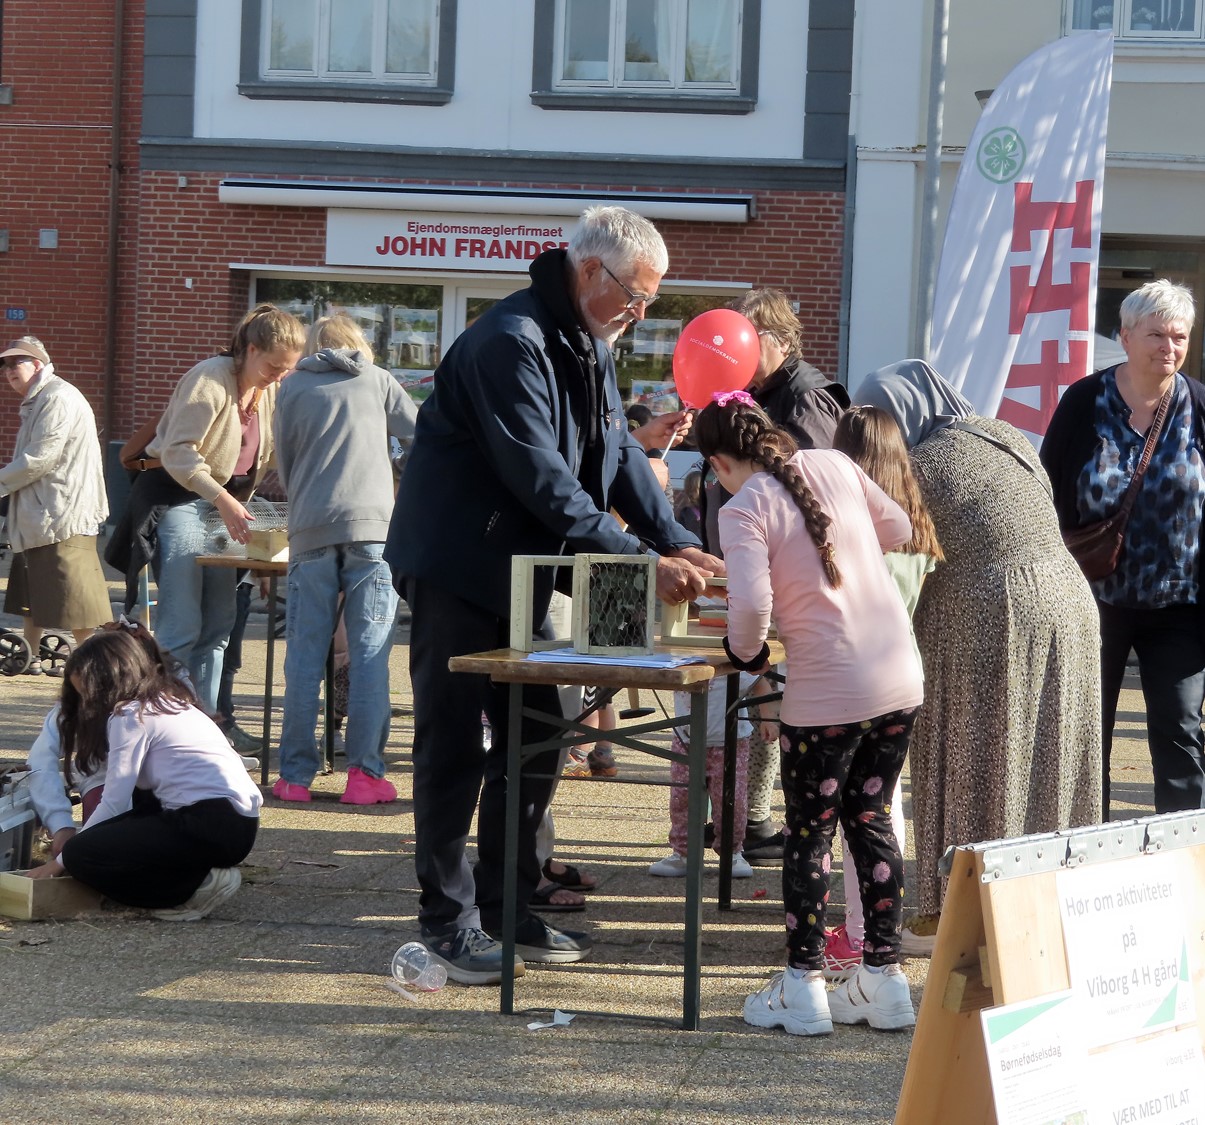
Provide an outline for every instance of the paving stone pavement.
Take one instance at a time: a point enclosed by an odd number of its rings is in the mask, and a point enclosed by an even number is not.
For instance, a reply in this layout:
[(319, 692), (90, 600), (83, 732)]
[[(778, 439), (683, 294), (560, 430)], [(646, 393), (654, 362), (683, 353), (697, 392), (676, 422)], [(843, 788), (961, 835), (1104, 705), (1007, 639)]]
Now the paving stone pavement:
[[(404, 623), (392, 658), (394, 721), (386, 762), (401, 794), (396, 804), (365, 809), (339, 805), (343, 773), (318, 778), (312, 806), (287, 806), (268, 797), (256, 846), (243, 868), (244, 889), (201, 923), (170, 925), (118, 908), (68, 922), (0, 922), (0, 1122), (290, 1123), (295, 1122), (523, 1122), (572, 1118), (589, 1123), (759, 1122), (787, 1117), (803, 1123), (892, 1121), (912, 1036), (839, 1026), (829, 1038), (801, 1039), (745, 1026), (740, 1002), (783, 963), (777, 868), (756, 868), (753, 880), (734, 882), (734, 910), (705, 909), (702, 1029), (681, 1031), (682, 884), (646, 875), (647, 864), (666, 853), (668, 796), (665, 787), (566, 781), (556, 799), (559, 857), (594, 872), (601, 882), (581, 918), (594, 935), (596, 955), (584, 964), (529, 971), (517, 984), (518, 1015), (500, 1016), (497, 989), (451, 986), (412, 1002), (386, 987), (391, 953), (414, 933), (418, 891), (414, 873), (410, 758), (412, 714)], [(60, 685), (51, 677), (0, 677), (0, 768), (20, 763)], [(1121, 706), (1113, 777), (1119, 816), (1150, 813), (1150, 780), (1140, 695), (1129, 682)], [(235, 695), (244, 727), (256, 731), (263, 690), (265, 634), (263, 615), (253, 614)], [(621, 778), (665, 779), (667, 766), (620, 750)], [(578, 1014), (568, 1028), (530, 1032), (526, 1025), (557, 1008)], [(918, 1003), (929, 963), (911, 959), (905, 970)], [(275, 720), (278, 731), (283, 680), (278, 648)], [(704, 888), (715, 896), (714, 866)]]

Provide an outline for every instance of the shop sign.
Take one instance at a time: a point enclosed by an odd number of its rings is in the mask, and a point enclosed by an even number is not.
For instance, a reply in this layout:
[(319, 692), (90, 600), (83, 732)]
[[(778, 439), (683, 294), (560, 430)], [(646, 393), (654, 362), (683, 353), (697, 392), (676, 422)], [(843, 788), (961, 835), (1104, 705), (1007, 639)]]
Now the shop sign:
[(510, 272), (525, 273), (531, 261), (545, 250), (565, 247), (577, 223), (576, 217), (407, 212), (378, 210), (348, 210), (331, 208), (327, 213), (326, 264), (331, 265)]

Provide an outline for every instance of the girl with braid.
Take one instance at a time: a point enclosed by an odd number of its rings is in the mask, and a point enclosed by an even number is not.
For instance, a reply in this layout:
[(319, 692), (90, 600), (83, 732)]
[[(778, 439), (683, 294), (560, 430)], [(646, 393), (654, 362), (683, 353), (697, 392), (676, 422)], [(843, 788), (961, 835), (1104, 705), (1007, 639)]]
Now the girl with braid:
[[(907, 513), (844, 454), (830, 450), (796, 451), (793, 443), (743, 391), (716, 396), (694, 423), (698, 446), (733, 499), (719, 512), (719, 531), (728, 570), (728, 632), (724, 647), (738, 669), (760, 672), (766, 665), (771, 614), (786, 650), (787, 676), (780, 712), (781, 775), (786, 803), (783, 892), (787, 938), (787, 968), (744, 1002), (745, 1022), (801, 1035), (830, 1034), (833, 1024), (866, 1022), (879, 1029), (902, 1029), (916, 1023), (909, 988), (899, 963), (904, 864), (887, 808), (907, 751), (909, 735), (923, 696), (921, 667), (911, 640), (907, 613), (882, 556), (910, 540), (913, 533)], [(844, 828), (858, 876), (865, 919), (864, 963), (853, 976), (828, 994), (823, 975), (832, 836), (838, 821)]]

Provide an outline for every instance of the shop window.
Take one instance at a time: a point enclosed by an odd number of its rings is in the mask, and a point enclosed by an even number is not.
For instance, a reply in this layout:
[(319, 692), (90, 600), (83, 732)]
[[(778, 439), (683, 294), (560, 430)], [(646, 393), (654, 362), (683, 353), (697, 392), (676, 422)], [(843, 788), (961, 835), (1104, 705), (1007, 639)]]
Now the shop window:
[(319, 317), (339, 312), (352, 316), (359, 323), (373, 349), (376, 363), (394, 373), (416, 402), (425, 399), (430, 392), (434, 370), (440, 361), (444, 289), (442, 285), (386, 284), (371, 282), (260, 278), (256, 285), (256, 300), (270, 302), (296, 315), (307, 327)]
[(751, 111), (756, 103), (761, 0), (536, 0), (536, 35), (532, 101), (546, 108), (742, 113)]
[(456, 0), (243, 0), (242, 50), (240, 92), (249, 97), (312, 100), (376, 101), (441, 105), (451, 99), (454, 75)]
[(1069, 30), (1112, 30), (1119, 39), (1155, 45), (1166, 43), (1181, 45), (1194, 43), (1205, 44), (1205, 30), (1202, 25), (1202, 0), (1073, 0), (1069, 6)]

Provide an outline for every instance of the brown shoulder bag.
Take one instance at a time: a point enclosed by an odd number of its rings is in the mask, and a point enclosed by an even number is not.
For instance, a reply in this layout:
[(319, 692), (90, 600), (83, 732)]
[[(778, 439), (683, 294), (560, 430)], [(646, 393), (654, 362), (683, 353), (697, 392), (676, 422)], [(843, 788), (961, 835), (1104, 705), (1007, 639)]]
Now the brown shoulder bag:
[(162, 463), (159, 459), (146, 457), (147, 446), (155, 435), (163, 414), (160, 414), (140, 426), (120, 450), (119, 456), (122, 466), (130, 472), (139, 472), (161, 467)]

